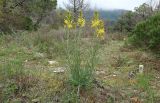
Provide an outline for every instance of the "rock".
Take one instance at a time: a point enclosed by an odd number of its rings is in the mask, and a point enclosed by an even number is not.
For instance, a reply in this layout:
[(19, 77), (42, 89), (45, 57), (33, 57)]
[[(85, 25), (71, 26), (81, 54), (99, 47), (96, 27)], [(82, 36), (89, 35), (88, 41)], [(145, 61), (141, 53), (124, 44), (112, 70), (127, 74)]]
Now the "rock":
[(49, 69), (55, 73), (61, 73), (65, 72), (66, 68), (62, 67), (59, 67), (55, 68), (51, 68)]
[(98, 75), (103, 74), (105, 74), (105, 71), (96, 71), (97, 76)]
[(29, 61), (27, 60), (23, 61), (26, 63)]
[(49, 65), (58, 64), (58, 62), (56, 61), (48, 61)]
[(116, 77), (118, 75), (113, 75), (111, 76)]
[(40, 101), (39, 98), (35, 98), (37, 99), (33, 99), (32, 102), (34, 103), (38, 103)]
[(144, 65), (139, 65), (139, 73), (141, 73), (141, 75), (144, 71)]

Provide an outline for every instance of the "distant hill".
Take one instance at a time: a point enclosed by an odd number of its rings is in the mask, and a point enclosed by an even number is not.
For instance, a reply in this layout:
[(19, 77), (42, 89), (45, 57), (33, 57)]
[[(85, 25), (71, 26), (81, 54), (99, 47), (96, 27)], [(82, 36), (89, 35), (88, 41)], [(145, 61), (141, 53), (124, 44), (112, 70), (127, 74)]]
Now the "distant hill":
[[(106, 20), (115, 21), (123, 14), (127, 12), (127, 10), (117, 9), (113, 10), (98, 10), (100, 14), (101, 19)], [(85, 15), (86, 15), (87, 19), (90, 19), (92, 16), (94, 12), (94, 10), (90, 10), (88, 11), (87, 11)]]

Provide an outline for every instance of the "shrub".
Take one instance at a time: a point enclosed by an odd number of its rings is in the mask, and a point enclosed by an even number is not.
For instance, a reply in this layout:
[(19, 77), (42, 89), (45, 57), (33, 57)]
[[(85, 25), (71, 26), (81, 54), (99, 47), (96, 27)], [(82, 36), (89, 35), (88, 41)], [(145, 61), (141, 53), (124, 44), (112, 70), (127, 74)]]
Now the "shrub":
[(0, 19), (2, 19), (0, 22), (0, 32), (8, 33), (12, 33), (13, 31), (22, 30), (27, 30), (31, 31), (35, 29), (34, 26), (32, 19), (29, 17), (27, 17), (23, 15), (15, 13), (10, 13), (8, 14), (7, 14), (2, 17), (0, 17)]
[(25, 17), (24, 24), (24, 29), (27, 30), (31, 31), (34, 30), (34, 27), (32, 19), (28, 18), (30, 17)]
[(133, 45), (135, 45), (148, 48), (152, 50), (160, 51), (160, 13), (158, 14), (157, 14), (154, 16), (153, 16), (145, 21), (141, 22), (138, 24), (136, 26), (134, 30), (131, 34), (130, 41)]

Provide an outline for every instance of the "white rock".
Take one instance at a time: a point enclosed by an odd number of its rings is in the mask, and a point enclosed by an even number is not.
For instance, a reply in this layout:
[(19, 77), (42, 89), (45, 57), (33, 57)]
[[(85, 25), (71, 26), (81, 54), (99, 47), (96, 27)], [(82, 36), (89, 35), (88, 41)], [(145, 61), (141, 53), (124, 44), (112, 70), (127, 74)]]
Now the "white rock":
[(25, 63), (29, 61), (27, 60), (24, 61)]
[(144, 65), (139, 65), (139, 73), (141, 73), (141, 75), (144, 71)]
[(118, 75), (113, 75), (111, 76), (116, 77)]
[(55, 73), (61, 73), (65, 72), (66, 68), (62, 67), (58, 67), (56, 68), (50, 68), (52, 69), (49, 69)]
[(48, 61), (48, 63), (51, 65), (59, 63), (56, 61)]
[(96, 71), (97, 76), (98, 75), (103, 74), (105, 74), (105, 71)]

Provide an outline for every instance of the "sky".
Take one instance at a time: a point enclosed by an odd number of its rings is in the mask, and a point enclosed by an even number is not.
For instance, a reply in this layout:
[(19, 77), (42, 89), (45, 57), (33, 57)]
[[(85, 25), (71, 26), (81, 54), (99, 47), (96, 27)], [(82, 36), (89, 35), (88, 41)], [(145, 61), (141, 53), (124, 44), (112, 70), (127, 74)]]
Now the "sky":
[[(89, 3), (90, 7), (94, 9), (121, 9), (130, 10), (134, 10), (134, 8), (148, 1), (149, 0), (86, 0), (87, 3)], [(60, 7), (64, 8), (64, 3), (67, 3), (68, 0), (57, 0), (58, 2), (58, 7)]]

